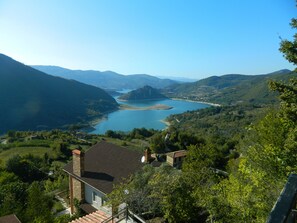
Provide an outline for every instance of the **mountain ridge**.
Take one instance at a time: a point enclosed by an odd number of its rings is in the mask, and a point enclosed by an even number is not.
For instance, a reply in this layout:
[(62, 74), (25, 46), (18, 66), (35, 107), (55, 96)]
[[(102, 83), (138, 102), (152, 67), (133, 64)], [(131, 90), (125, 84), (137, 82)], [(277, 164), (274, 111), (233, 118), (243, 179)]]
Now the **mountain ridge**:
[(35, 65), (31, 66), (36, 69), (51, 75), (56, 76), (62, 77), (68, 79), (73, 79), (83, 83), (89, 84), (98, 87), (105, 89), (112, 90), (133, 89), (140, 88), (146, 85), (149, 85), (155, 88), (163, 88), (172, 85), (178, 82), (168, 79), (162, 79), (146, 74), (137, 74), (125, 75), (117, 73), (113, 71), (108, 71), (84, 70), (73, 70), (57, 66)]
[(54, 77), (39, 71), (29, 66), (23, 64), (3, 54), (0, 54), (0, 97), (1, 101), (0, 106), (1, 113), (0, 118), (0, 132), (4, 132), (10, 129), (23, 130), (50, 129), (87, 121), (102, 115), (106, 112), (117, 109), (118, 105), (113, 98), (101, 89), (72, 80), (68, 80), (58, 77)]
[(268, 87), (268, 82), (271, 80), (288, 80), (296, 74), (289, 70), (285, 69), (266, 74), (254, 75), (230, 74), (219, 76), (212, 76), (193, 83), (177, 84), (171, 86), (164, 89), (162, 93), (169, 97), (174, 97), (197, 101), (201, 101), (225, 105), (231, 105), (241, 103), (272, 104), (277, 102), (276, 93), (270, 91)]

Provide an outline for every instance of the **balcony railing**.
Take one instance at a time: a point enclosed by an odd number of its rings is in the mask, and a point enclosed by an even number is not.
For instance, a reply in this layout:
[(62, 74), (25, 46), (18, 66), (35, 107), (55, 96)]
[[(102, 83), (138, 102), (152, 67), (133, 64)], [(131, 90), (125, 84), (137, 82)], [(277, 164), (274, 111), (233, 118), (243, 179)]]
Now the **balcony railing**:
[(297, 196), (297, 175), (295, 174), (290, 174), (290, 175), (286, 184), (282, 191), (271, 212), (267, 221), (267, 223), (296, 223), (297, 212), (296, 208)]

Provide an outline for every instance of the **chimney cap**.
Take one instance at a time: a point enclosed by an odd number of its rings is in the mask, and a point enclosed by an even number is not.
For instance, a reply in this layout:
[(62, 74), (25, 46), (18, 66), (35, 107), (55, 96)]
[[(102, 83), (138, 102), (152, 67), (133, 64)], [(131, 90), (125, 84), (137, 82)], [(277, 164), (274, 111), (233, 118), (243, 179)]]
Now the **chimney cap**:
[(72, 150), (72, 154), (82, 156), (83, 154), (83, 152), (77, 149), (73, 149), (75, 150)]

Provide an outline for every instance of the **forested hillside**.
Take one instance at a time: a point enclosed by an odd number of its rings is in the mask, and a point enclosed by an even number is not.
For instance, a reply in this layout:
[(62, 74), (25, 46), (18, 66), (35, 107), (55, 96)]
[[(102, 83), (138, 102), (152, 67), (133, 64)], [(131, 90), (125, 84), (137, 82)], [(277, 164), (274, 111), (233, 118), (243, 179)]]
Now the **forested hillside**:
[(104, 91), (95, 87), (74, 81), (66, 80), (61, 78), (48, 75), (16, 61), (0, 53), (0, 108), (1, 112), (0, 119), (0, 132), (4, 132), (11, 129), (17, 130), (40, 129), (47, 129), (61, 127), (65, 125), (73, 124), (86, 121), (99, 116), (106, 112), (117, 109), (118, 105), (114, 99)]
[(287, 81), (296, 74), (288, 70), (282, 70), (270, 74), (262, 75), (238, 75), (240, 74), (224, 75), (219, 77), (215, 76), (204, 79), (193, 83), (181, 84), (166, 88), (164, 92), (168, 96), (200, 101), (210, 102), (225, 105), (232, 105), (242, 103), (251, 103), (259, 105), (264, 104), (273, 104), (277, 101), (276, 94), (268, 89), (268, 84), (270, 80), (280, 81), (279, 80)]
[(121, 100), (133, 101), (138, 100), (151, 100), (166, 99), (167, 97), (160, 93), (157, 89), (153, 88), (150, 86), (144, 86), (144, 87), (137, 89), (122, 95), (118, 98)]

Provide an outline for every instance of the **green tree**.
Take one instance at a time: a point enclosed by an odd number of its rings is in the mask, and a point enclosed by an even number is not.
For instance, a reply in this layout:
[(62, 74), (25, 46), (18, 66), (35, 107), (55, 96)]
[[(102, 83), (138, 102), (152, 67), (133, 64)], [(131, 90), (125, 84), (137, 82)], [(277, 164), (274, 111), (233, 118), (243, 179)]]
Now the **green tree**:
[(165, 135), (164, 137), (162, 133), (156, 133), (155, 135), (151, 137), (150, 141), (151, 149), (154, 151), (152, 152), (158, 153), (162, 153), (164, 152), (166, 147), (165, 142)]
[(21, 181), (20, 181), (18, 177), (12, 173), (9, 173), (5, 171), (1, 171), (0, 174), (0, 216), (2, 216), (10, 214), (16, 214), (21, 218), (23, 217), (27, 196), (26, 190), (27, 188), (27, 184), (26, 184)]
[(6, 169), (8, 172), (12, 172), (19, 177), (22, 181), (27, 182), (32, 182), (36, 180), (40, 180), (46, 177), (45, 173), (41, 172), (40, 170), (40, 166), (35, 165), (38, 163), (34, 162), (34, 156), (32, 161), (32, 159), (30, 159), (30, 156), (25, 157), (21, 157), (18, 155), (16, 155), (12, 157), (6, 162)]
[[(282, 40), (280, 46), (280, 50), (284, 55), (285, 58), (290, 62), (297, 66), (297, 34), (295, 34), (292, 41), (286, 40)], [(295, 18), (294, 17), (291, 21), (291, 24), (290, 24), (293, 29), (297, 29), (297, 19)]]
[(53, 202), (51, 197), (45, 195), (39, 183), (37, 182), (33, 182), (29, 188), (28, 191), (28, 199), (27, 201), (28, 203), (26, 211), (26, 216), (27, 222), (43, 222), (47, 223), (48, 222), (52, 222), (53, 217), (51, 211), (53, 206)]

